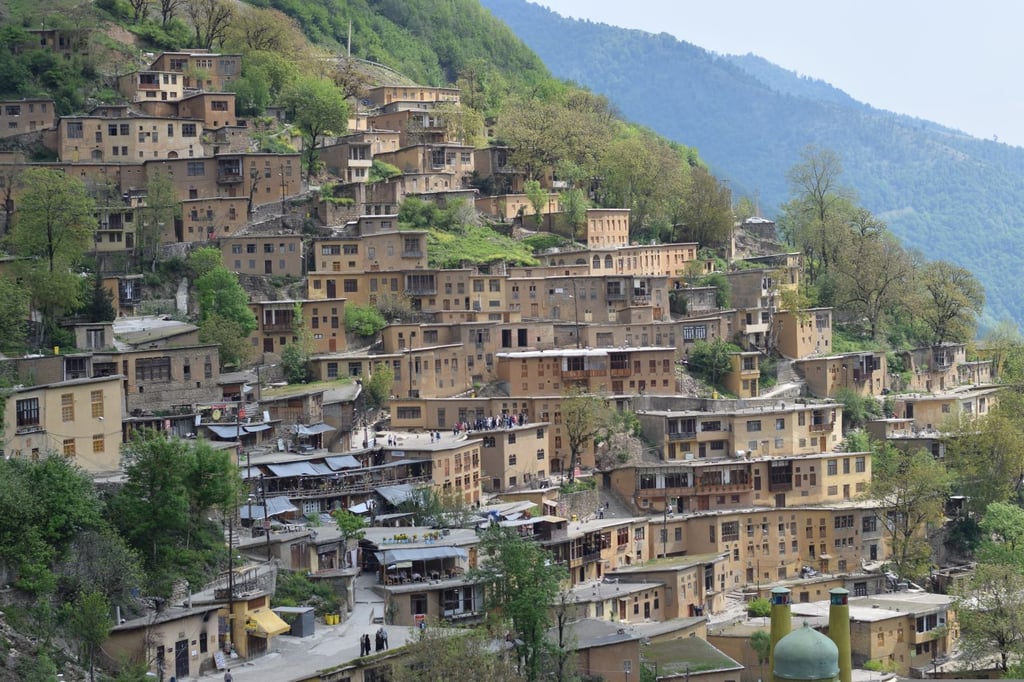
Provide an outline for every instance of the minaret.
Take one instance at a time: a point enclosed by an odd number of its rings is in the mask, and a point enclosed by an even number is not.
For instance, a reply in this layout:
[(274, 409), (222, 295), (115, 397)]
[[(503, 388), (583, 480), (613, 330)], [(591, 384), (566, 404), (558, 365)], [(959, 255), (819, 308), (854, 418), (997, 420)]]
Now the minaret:
[(830, 592), (829, 627), (829, 636), (838, 648), (839, 656), (839, 661), (840, 682), (851, 682), (852, 676), (851, 639), (849, 605), (848, 606), (849, 591), (842, 588), (833, 588)]
[(781, 587), (772, 588), (771, 595), (770, 652), (769, 670), (774, 671), (774, 656), (776, 644), (791, 631), (791, 597), (789, 589)]

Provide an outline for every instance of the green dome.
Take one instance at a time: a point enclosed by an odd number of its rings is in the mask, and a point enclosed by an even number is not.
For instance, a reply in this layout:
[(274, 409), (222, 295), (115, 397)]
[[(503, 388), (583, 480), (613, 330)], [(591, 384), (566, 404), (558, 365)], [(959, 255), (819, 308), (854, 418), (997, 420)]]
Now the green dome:
[(803, 627), (791, 632), (779, 640), (774, 650), (774, 677), (789, 680), (834, 680), (839, 673), (838, 649), (831, 639), (810, 627), (805, 623)]

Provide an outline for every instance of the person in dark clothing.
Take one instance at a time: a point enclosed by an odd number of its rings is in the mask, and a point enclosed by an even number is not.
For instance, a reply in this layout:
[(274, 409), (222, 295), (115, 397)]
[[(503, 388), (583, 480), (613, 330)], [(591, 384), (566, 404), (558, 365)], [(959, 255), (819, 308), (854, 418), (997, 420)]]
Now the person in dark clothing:
[(375, 636), (375, 651), (378, 652), (382, 651), (384, 648), (382, 631), (378, 630)]
[(370, 636), (364, 633), (360, 639), (360, 645), (361, 651), (360, 656), (368, 655), (371, 651), (371, 647)]

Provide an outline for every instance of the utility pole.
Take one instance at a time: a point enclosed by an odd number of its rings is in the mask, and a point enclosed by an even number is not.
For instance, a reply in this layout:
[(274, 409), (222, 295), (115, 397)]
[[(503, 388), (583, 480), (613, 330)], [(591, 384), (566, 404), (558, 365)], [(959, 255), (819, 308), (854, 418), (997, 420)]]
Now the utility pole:
[(578, 308), (578, 295), (575, 277), (571, 279), (573, 289), (574, 311), (575, 329), (576, 345), (577, 349), (581, 348)]
[(259, 476), (260, 485), (259, 489), (261, 494), (263, 510), (263, 531), (266, 537), (266, 557), (268, 563), (272, 561), (272, 552), (270, 534), (269, 511), (266, 500), (265, 475), (261, 472)]

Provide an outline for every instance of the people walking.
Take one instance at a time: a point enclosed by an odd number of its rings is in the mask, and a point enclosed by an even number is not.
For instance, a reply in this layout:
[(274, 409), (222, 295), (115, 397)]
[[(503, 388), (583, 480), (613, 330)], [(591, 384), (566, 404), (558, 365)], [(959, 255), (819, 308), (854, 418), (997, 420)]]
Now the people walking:
[(360, 639), (360, 656), (370, 655), (371, 651), (371, 644), (369, 635), (364, 633)]
[(230, 669), (227, 669), (225, 673), (223, 678), (224, 682), (231, 682), (233, 681), (233, 677)]
[(381, 652), (384, 647), (382, 630), (378, 630), (375, 636), (375, 652)]

